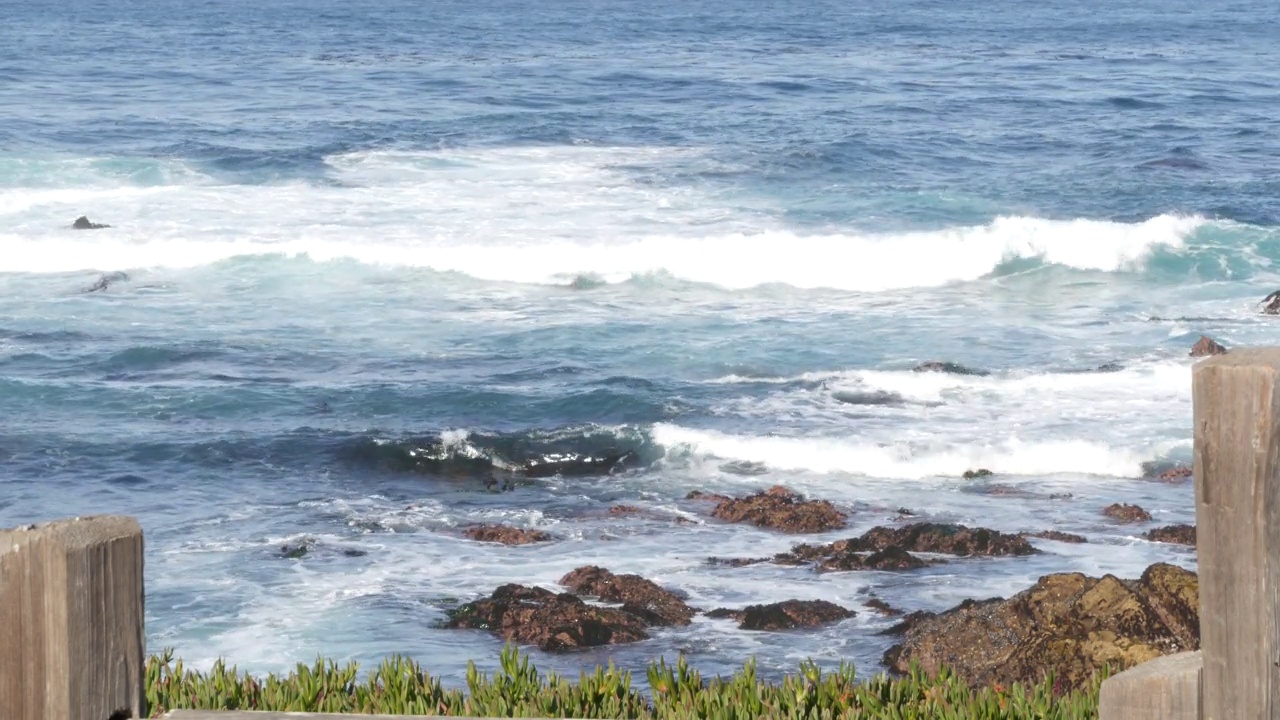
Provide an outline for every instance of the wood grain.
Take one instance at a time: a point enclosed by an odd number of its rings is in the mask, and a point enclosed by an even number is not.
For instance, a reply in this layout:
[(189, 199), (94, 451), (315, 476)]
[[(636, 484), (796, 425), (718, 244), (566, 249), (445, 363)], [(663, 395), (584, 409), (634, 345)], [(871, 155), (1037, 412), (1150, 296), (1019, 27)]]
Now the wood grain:
[(0, 715), (11, 720), (107, 720), (113, 716), (146, 717), (143, 669), (144, 638), (143, 537), (135, 519), (122, 516), (94, 516), (0, 530), (0, 671)]

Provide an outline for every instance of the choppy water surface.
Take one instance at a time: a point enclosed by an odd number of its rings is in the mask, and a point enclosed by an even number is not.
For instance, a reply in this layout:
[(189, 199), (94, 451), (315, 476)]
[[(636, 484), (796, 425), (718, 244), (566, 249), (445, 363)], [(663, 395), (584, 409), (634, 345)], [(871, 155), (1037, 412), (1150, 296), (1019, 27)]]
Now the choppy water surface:
[[(199, 665), (224, 655), (247, 670), (278, 670), (321, 653), (365, 661), (408, 652), (454, 683), (471, 657), (492, 668), (501, 641), (479, 632), (437, 630), (445, 610), (511, 581), (544, 585), (589, 562), (682, 589), (699, 608), (820, 597), (863, 612), (826, 630), (779, 634), (739, 632), (729, 620), (701, 619), (637, 645), (536, 660), (561, 671), (612, 658), (629, 666), (683, 651), (704, 672), (729, 671), (751, 654), (772, 674), (808, 657), (876, 669), (887, 623), (862, 607), (870, 592), (903, 609), (943, 609), (965, 598), (1014, 593), (1049, 571), (1136, 574), (1157, 559), (1193, 566), (1192, 552), (1139, 539), (1148, 526), (1119, 527), (1098, 514), (1110, 502), (1138, 502), (1161, 524), (1193, 520), (1191, 486), (1144, 480), (1144, 467), (1190, 459), (1190, 344), (1204, 332), (1230, 345), (1276, 344), (1276, 320), (1255, 314), (1254, 302), (1280, 286), (1279, 17), (1268, 3), (974, 3), (472, 2), (18, 2), (0, 4), (0, 524), (98, 512), (134, 513), (147, 531), (148, 639)], [(801, 568), (709, 566), (707, 556), (758, 556), (892, 522), (901, 506), (928, 518), (1013, 531), (1059, 529), (1088, 536), (1086, 546), (1037, 541), (1039, 557), (954, 562), (911, 573), (815, 573)], [(743, 495), (779, 483), (836, 503), (852, 515), (848, 530), (798, 538), (713, 520), (684, 496), (695, 489)], [(554, 453), (627, 456), (614, 474), (552, 475), (509, 486), (507, 467)], [(507, 549), (462, 539), (459, 528), (483, 521), (538, 527), (560, 537), (554, 544)], [(990, 371), (983, 376), (911, 372), (929, 359)], [(281, 558), (280, 547), (309, 537), (319, 543), (304, 559)], [(652, 517), (608, 517), (615, 502), (654, 510)], [(69, 230), (82, 213), (111, 229)], [(980, 466), (997, 475), (967, 482), (960, 473)]]

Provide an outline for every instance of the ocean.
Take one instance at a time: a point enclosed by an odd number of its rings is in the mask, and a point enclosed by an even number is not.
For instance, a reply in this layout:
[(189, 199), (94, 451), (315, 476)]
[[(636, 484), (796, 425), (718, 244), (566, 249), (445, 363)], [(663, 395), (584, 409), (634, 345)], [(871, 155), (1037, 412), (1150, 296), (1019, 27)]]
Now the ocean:
[[(1280, 344), (1277, 321), (1255, 307), (1280, 284), (1280, 15), (1271, 1), (943, 2), (508, 0), (0, 1), (0, 527), (86, 513), (134, 514), (146, 532), (147, 643), (205, 668), (220, 656), (248, 671), (280, 671), (322, 655), (368, 663), (404, 652), (456, 685), (470, 660), (493, 670), (503, 641), (481, 631), (440, 629), (446, 611), (510, 581), (552, 588), (565, 572), (587, 563), (639, 574), (682, 592), (700, 609), (801, 598), (832, 600), (859, 613), (835, 626), (784, 633), (750, 632), (705, 616), (640, 643), (556, 656), (531, 650), (540, 669), (569, 672), (611, 660), (631, 669), (682, 653), (703, 673), (728, 672), (755, 656), (764, 676), (791, 670), (804, 658), (878, 673), (890, 623), (863, 605), (873, 595), (905, 610), (942, 610), (964, 599), (1013, 594), (1051, 571), (1134, 576), (1157, 560), (1194, 568), (1194, 550), (1141, 539), (1152, 526), (1194, 521), (1192, 485), (1152, 481), (1151, 470), (1191, 459), (1190, 346), (1204, 333), (1229, 346)], [(899, 507), (923, 519), (1019, 532), (1055, 529), (1087, 536), (1087, 545), (1038, 540), (1036, 557), (956, 560), (913, 572), (816, 573), (803, 567), (710, 565), (706, 558), (760, 556), (900, 522)], [(685, 496), (694, 489), (742, 496), (780, 483), (849, 512), (848, 529), (797, 537), (717, 520)], [(467, 540), (460, 531), (483, 521), (545, 529), (555, 542), (510, 548)], [(626, 457), (611, 471), (522, 477), (510, 468), (553, 456)], [(1139, 503), (1155, 517), (1145, 525), (1119, 525), (1099, 513), (1112, 502)], [(926, 361), (956, 362), (986, 375), (912, 371)], [(609, 516), (619, 502), (646, 510), (640, 517)], [(79, 215), (111, 228), (71, 230)], [(282, 549), (311, 542), (303, 558)]]

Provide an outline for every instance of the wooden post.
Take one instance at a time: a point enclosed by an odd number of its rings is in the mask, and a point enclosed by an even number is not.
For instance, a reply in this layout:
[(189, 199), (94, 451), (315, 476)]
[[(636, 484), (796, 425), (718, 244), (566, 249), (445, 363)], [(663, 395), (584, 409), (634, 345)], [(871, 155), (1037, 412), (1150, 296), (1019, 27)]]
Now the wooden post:
[(1197, 524), (1201, 641), (1203, 656), (1203, 719), (1208, 720), (1280, 720), (1280, 520), (1280, 349), (1238, 350), (1201, 362), (1193, 371), (1195, 457), (1194, 462)]
[(0, 715), (10, 720), (117, 720), (147, 717), (143, 671), (144, 636), (143, 537), (135, 519), (123, 516), (94, 516), (0, 530)]
[(1201, 652), (1197, 651), (1164, 656), (1144, 663), (1110, 678), (1101, 685), (1099, 700), (1099, 717), (1104, 720), (1198, 720), (1201, 716), (1201, 677), (1202, 661)]

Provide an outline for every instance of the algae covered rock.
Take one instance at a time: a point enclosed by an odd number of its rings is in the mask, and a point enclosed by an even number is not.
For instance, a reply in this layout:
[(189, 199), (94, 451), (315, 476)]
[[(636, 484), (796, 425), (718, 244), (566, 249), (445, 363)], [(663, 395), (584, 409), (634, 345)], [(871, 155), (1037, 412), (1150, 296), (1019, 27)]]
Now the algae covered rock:
[(967, 601), (944, 613), (922, 616), (905, 629), (905, 641), (886, 652), (885, 663), (896, 672), (905, 672), (914, 660), (929, 674), (946, 665), (973, 686), (1041, 681), (1051, 669), (1062, 688), (1083, 688), (1104, 665), (1119, 670), (1167, 654), (1199, 648), (1198, 581), (1196, 574), (1169, 564), (1156, 564), (1149, 567), (1138, 581), (1125, 581), (1109, 575), (1097, 579), (1077, 573), (1044, 576), (1032, 587), (1008, 599)]

